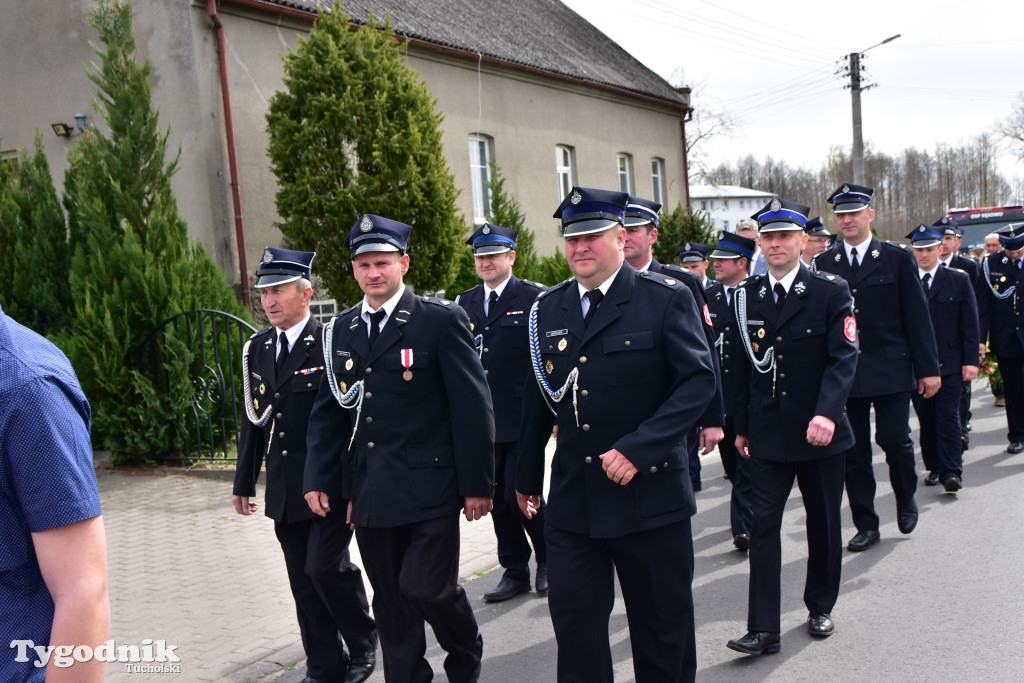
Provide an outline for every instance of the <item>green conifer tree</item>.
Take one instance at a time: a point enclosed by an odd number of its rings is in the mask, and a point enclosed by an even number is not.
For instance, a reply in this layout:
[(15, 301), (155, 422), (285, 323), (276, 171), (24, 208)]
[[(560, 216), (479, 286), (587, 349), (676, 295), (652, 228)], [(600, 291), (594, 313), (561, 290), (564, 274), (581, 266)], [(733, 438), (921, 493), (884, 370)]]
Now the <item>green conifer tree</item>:
[(68, 283), (69, 255), (65, 217), (53, 183), (50, 168), (43, 149), (42, 137), (37, 130), (34, 152), (23, 159), (16, 169), (11, 164), (3, 163), (6, 177), (0, 176), (0, 246), (0, 281), (5, 283), (0, 299), (7, 314), (41, 334), (51, 334), (68, 325), (71, 298)]
[(165, 162), (169, 132), (159, 132), (158, 111), (152, 107), (149, 82), (150, 64), (137, 64), (130, 6), (117, 0), (101, 0), (88, 14), (88, 24), (97, 30), (102, 46), (93, 46), (101, 62), (88, 74), (97, 92), (96, 109), (109, 128), (109, 135), (93, 130), (82, 136), (70, 153), (65, 180), (65, 207), (69, 215), (72, 255), (70, 276), (75, 332), (58, 340), (74, 365), (93, 408), (93, 437), (95, 445), (112, 450), (117, 459), (144, 460), (160, 457), (179, 448), (177, 428), (191, 409), (193, 397), (190, 368), (193, 361), (187, 341), (172, 334), (164, 338), (160, 362), (168, 372), (168, 385), (158, 387), (136, 362), (150, 334), (171, 315), (198, 308), (216, 308), (244, 315), (224, 277), (201, 246), (190, 244), (185, 223), (179, 216), (170, 181), (178, 161)]
[(317, 270), (324, 284), (340, 302), (353, 302), (362, 296), (351, 274), (349, 251), (342, 245), (357, 216), (368, 213), (385, 216), (414, 226), (409, 247), (411, 267), (404, 281), (422, 290), (446, 289), (453, 281), (461, 258), (466, 225), (456, 209), (457, 190), (444, 158), (440, 128), (441, 116), (435, 111), (435, 100), (415, 73), (405, 64), (401, 46), (394, 36), (389, 21), (378, 27), (371, 13), (368, 25), (352, 32), (350, 21), (337, 4), (329, 15), (322, 12), (308, 37), (284, 58), (284, 89), (273, 95), (267, 116), (271, 167), (280, 182), (276, 200), (280, 228), (290, 246), (317, 251)]
[[(661, 263), (672, 264), (677, 264), (676, 255), (681, 246), (688, 242), (693, 242), (708, 245), (712, 245), (717, 240), (713, 226), (704, 213), (694, 212), (680, 202), (672, 212), (662, 214), (659, 220), (658, 239), (653, 248), (654, 257)], [(709, 266), (709, 276), (714, 276)]]

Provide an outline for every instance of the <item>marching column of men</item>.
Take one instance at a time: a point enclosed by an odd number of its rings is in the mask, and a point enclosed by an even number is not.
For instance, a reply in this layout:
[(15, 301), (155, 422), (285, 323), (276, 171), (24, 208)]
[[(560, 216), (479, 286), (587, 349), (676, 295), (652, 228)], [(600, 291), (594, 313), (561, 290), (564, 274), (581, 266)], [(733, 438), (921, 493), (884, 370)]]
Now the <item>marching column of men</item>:
[[(261, 463), (267, 460), (267, 508), (283, 548), (307, 657), (307, 681), (362, 681), (373, 671), (378, 634), (387, 681), (430, 681), (424, 627), (429, 622), (446, 653), (445, 672), (451, 681), (479, 681), (484, 644), (458, 575), (460, 508), (470, 522), (492, 513), (503, 577), (483, 598), (496, 603), (530, 590), (529, 557), (536, 556), (535, 591), (546, 595), (556, 637), (558, 681), (612, 681), (612, 662), (608, 631), (616, 573), (626, 608), (636, 679), (692, 681), (696, 673), (692, 530), (699, 466), (687, 449), (719, 450), (731, 488), (730, 523), (735, 548), (750, 552), (747, 633), (727, 646), (748, 655), (781, 649), (781, 523), (794, 480), (800, 488), (807, 523), (806, 627), (812, 636), (829, 637), (840, 586), (842, 494), (845, 486), (857, 532), (847, 549), (862, 551), (879, 541), (869, 411), (889, 467), (900, 532), (910, 533), (917, 523), (916, 476), (908, 415), (912, 401), (920, 421), (926, 484), (961, 489), (971, 382), (989, 340), (1006, 382), (1009, 453), (1024, 452), (1024, 316), (1015, 302), (1024, 251), (1024, 223), (997, 231), (1002, 250), (990, 253), (977, 274), (955, 254), (962, 231), (946, 217), (910, 233), (911, 250), (871, 236), (873, 188), (846, 183), (829, 196), (842, 242), (828, 248), (831, 235), (807, 207), (775, 197), (751, 219), (758, 241), (726, 231), (714, 245), (715, 282), (705, 278), (710, 248), (689, 242), (679, 252), (682, 269), (653, 259), (661, 204), (622, 193), (574, 186), (557, 210), (572, 278), (549, 289), (513, 276), (517, 231), (485, 222), (468, 239), (481, 283), (452, 301), (415, 296), (404, 284), (411, 226), (381, 216), (361, 215), (345, 240), (364, 299), (324, 327), (308, 314), (312, 253), (269, 248), (257, 274), (262, 303), (274, 327), (254, 335), (244, 355), (249, 423), (243, 428), (233, 500), (237, 512), (250, 515)], [(353, 529), (374, 594), (371, 620), (359, 569), (348, 560)], [(549, 499), (544, 500), (545, 448), (555, 430)]]

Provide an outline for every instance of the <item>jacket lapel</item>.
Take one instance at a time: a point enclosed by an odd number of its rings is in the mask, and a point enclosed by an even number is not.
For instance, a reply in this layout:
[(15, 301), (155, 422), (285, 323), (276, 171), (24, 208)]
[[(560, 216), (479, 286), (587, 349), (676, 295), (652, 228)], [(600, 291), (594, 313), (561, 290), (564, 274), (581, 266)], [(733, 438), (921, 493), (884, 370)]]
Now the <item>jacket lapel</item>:
[(402, 338), (401, 327), (411, 319), (413, 311), (415, 296), (407, 286), (404, 292), (391, 315), (386, 321), (374, 346), (369, 352), (367, 359), (367, 364), (371, 364), (382, 354)]
[(856, 277), (850, 284), (857, 284), (866, 278), (871, 272), (875, 270), (881, 257), (881, 244), (877, 237), (872, 237), (866, 249), (866, 254), (859, 254), (860, 264)]
[[(638, 273), (629, 264), (624, 262), (620, 268), (609, 289), (591, 320), (590, 325), (585, 329), (583, 340), (585, 342), (615, 321), (621, 314), (620, 307), (627, 305), (631, 297), (633, 287)], [(582, 319), (582, 307), (580, 306), (581, 317)]]
[(497, 303), (488, 311), (487, 322), (489, 324), (500, 318), (504, 313), (510, 309), (511, 303), (515, 298), (518, 292), (519, 286), (519, 280), (512, 274)]
[(800, 311), (804, 305), (803, 298), (806, 294), (809, 275), (806, 268), (800, 268), (790, 288), (776, 322), (776, 328), (779, 328)]

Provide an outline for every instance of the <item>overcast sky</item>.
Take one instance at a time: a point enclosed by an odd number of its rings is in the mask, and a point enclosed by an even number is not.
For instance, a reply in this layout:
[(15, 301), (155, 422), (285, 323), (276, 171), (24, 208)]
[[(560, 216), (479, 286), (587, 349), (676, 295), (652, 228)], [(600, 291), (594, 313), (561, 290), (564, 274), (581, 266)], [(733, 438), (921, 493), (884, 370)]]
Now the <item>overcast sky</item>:
[[(833, 145), (849, 149), (853, 142), (849, 77), (837, 75), (850, 52), (863, 51), (898, 33), (902, 37), (866, 52), (864, 82), (878, 85), (861, 93), (864, 146), (893, 156), (910, 146), (933, 153), (937, 143), (959, 144), (993, 128), (1009, 115), (1024, 84), (1024, 2), (1004, 0), (947, 1), (863, 0), (848, 3), (793, 0), (770, 2), (750, 0), (561, 0), (654, 71), (674, 84), (694, 87), (693, 107), (728, 111), (737, 123), (733, 133), (710, 144), (710, 165), (732, 163), (749, 152), (761, 161), (768, 155), (792, 165), (818, 169)], [(1000, 169), (1009, 180), (1024, 176), (1024, 165), (1007, 152), (1000, 157)]]

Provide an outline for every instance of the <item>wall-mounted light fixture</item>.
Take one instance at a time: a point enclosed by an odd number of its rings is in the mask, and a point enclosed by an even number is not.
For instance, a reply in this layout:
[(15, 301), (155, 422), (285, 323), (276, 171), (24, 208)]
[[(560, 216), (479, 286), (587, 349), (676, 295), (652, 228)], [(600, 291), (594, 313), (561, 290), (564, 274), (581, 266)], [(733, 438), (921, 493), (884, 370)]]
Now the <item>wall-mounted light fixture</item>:
[(74, 115), (75, 125), (60, 122), (51, 124), (51, 126), (55, 134), (60, 137), (69, 138), (76, 132), (83, 133), (93, 128), (93, 124), (89, 122), (87, 115), (83, 113), (78, 113)]

